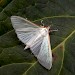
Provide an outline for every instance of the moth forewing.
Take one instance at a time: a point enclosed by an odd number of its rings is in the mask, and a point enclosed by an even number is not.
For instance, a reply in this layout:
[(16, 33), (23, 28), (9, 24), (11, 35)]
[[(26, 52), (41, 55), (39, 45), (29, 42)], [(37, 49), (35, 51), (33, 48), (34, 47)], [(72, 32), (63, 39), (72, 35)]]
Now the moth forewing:
[[(19, 38), (19, 40), (23, 42), (25, 45), (35, 34), (35, 30), (36, 32), (39, 27), (40, 29), (40, 27), (33, 23), (21, 17), (17, 16), (11, 16), (11, 20), (13, 28), (14, 28), (18, 38)], [(36, 30), (36, 28), (37, 28), (37, 29)]]
[(50, 70), (52, 66), (52, 56), (51, 47), (48, 45), (50, 45), (49, 41), (50, 43), (49, 38), (49, 34), (47, 34), (44, 38), (42, 43), (40, 51), (37, 57), (37, 58), (41, 65), (43, 65), (45, 68)]
[(48, 69), (51, 69), (52, 65), (52, 53), (51, 49), (50, 38), (49, 33), (48, 36), (48, 44), (49, 48), (48, 46), (49, 50), (49, 54), (50, 58), (49, 57), (50, 61), (50, 68)]

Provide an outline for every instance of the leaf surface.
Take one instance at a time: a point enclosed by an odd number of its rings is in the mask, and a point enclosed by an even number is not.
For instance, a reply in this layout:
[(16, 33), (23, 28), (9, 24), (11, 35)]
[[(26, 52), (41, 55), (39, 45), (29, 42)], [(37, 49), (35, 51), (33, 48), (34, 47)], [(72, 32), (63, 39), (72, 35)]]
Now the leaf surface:
[[(39, 75), (75, 75), (75, 41), (75, 15), (75, 1), (73, 0), (55, 0), (57, 1), (49, 0), (15, 0), (0, 0), (0, 75), (36, 75), (34, 74)], [(51, 28), (52, 29), (58, 29), (58, 32), (54, 32), (50, 33), (50, 40), (52, 49), (53, 57), (53, 65), (51, 69), (52, 70), (48, 70), (43, 67), (39, 64), (37, 60), (31, 52), (30, 49), (24, 51), (24, 47), (25, 45), (21, 42), (19, 41), (13, 28), (11, 23), (10, 18), (13, 15), (17, 15), (22, 17), (27, 18), (33, 22), (39, 25), (41, 24), (40, 20), (44, 20), (44, 24), (47, 26), (52, 25)]]

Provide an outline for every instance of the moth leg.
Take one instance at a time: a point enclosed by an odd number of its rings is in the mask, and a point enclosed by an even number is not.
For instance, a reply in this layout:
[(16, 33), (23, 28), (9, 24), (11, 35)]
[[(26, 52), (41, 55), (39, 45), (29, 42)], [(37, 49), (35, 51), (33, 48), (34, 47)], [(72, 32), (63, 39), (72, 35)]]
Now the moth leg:
[(27, 44), (24, 49), (25, 50), (29, 48), (29, 46)]

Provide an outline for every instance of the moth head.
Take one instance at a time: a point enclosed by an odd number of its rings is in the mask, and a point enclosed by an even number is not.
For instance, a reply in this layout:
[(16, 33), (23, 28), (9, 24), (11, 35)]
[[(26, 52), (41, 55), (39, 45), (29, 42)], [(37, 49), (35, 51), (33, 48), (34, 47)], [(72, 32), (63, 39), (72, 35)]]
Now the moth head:
[(51, 27), (49, 26), (47, 28), (49, 31)]
[(51, 31), (51, 26), (48, 26), (46, 27), (49, 32)]

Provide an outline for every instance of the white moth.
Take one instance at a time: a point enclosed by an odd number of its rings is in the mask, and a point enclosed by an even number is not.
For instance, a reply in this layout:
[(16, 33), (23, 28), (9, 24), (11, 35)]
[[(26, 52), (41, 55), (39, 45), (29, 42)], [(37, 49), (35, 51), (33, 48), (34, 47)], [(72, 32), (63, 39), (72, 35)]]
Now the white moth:
[(51, 27), (47, 27), (39, 26), (29, 21), (28, 20), (18, 16), (11, 16), (11, 20), (13, 27), (14, 28), (18, 38), (19, 38), (19, 40), (23, 42), (26, 46), (24, 49), (30, 48), (32, 52), (38, 60), (41, 65), (45, 67), (45, 68), (50, 70), (52, 66), (52, 55), (50, 42), (49, 33), (49, 28)]

